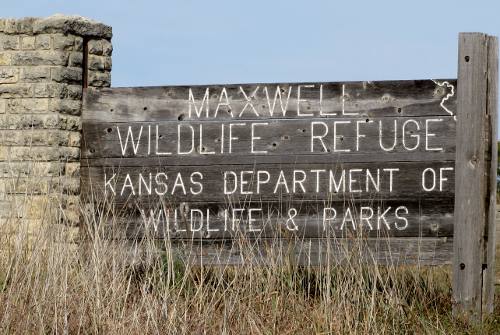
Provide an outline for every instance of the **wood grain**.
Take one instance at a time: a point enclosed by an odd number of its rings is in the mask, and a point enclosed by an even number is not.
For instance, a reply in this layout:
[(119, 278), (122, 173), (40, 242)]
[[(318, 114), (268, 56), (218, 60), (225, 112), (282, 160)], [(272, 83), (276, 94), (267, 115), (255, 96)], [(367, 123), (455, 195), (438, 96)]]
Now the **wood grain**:
[[(205, 264), (240, 264), (242, 253), (254, 253), (258, 262), (268, 262), (270, 245), (280, 243), (281, 256), (287, 250), (295, 263), (317, 265), (332, 261), (345, 262), (354, 249), (354, 240), (368, 238), (361, 259), (382, 262), (440, 264), (450, 262), (454, 220), (454, 171), (446, 171), (442, 189), (428, 192), (422, 190), (422, 170), (454, 167), (456, 130), (454, 116), (457, 107), (455, 91), (457, 80), (411, 80), (403, 81), (324, 83), (294, 83), (95, 89), (85, 89), (84, 99), (81, 183), (82, 197), (110, 206), (114, 215), (107, 220), (109, 237), (140, 239), (147, 236), (173, 242), (181, 254), (190, 249), (184, 243), (190, 243), (196, 253), (186, 259)], [(165, 172), (172, 183), (178, 173), (188, 182), (190, 173), (203, 172), (203, 193), (197, 194), (171, 193), (159, 196), (152, 192), (138, 194), (130, 189), (103, 197), (105, 176), (116, 174), (115, 185), (123, 185), (127, 174), (136, 186), (138, 178)], [(399, 168), (391, 190), (386, 174), (382, 174), (380, 190), (367, 189), (362, 177), (356, 178), (352, 189), (331, 191), (326, 177), (315, 180), (311, 170), (336, 171), (357, 169), (374, 173), (385, 168)], [(272, 181), (262, 186), (257, 194), (255, 177), (247, 184), (253, 195), (239, 189), (231, 195), (224, 194), (222, 185), (224, 171), (269, 172)], [(203, 128), (203, 144), (195, 137), (196, 149), (183, 156), (175, 153), (179, 125), (189, 125), (197, 132)], [(277, 176), (282, 172), (290, 190), (295, 171), (305, 171), (308, 179), (302, 183), (307, 192), (289, 192), (284, 188), (274, 189)], [(228, 228), (224, 210), (262, 208), (250, 225), (246, 212), (233, 230)], [(135, 153), (129, 148), (123, 153), (118, 131), (123, 138), (129, 126), (141, 144)], [(188, 215), (193, 208), (211, 216), (210, 223), (193, 230)], [(316, 140), (311, 147), (312, 122), (321, 123), (329, 130), (322, 144)], [(232, 153), (227, 152), (228, 140), (221, 135), (221, 126), (226, 130), (234, 123), (246, 123), (245, 127), (235, 127), (232, 135), (239, 139), (232, 144)], [(150, 218), (163, 210), (179, 211), (177, 224)], [(256, 150), (268, 153), (251, 153), (251, 123), (267, 123), (257, 133)], [(402, 222), (393, 211), (401, 206), (407, 209), (408, 226), (401, 230), (395, 225)], [(287, 98), (286, 113), (281, 112), (279, 101), (271, 114), (272, 100), (277, 92)], [(324, 206), (336, 208), (336, 218), (325, 228), (323, 218)], [(208, 114), (194, 115), (193, 110), (199, 108), (208, 87)], [(292, 208), (298, 210), (294, 220), (297, 230), (286, 228), (287, 213)], [(361, 207), (374, 209), (374, 220), (361, 222)], [(377, 211), (391, 208), (386, 217), (388, 225), (376, 219)], [(231, 104), (218, 108), (223, 90)], [(251, 242), (252, 248), (240, 246), (239, 250), (232, 249), (243, 239)], [(198, 105), (189, 113), (189, 94), (194, 96)], [(158, 126), (158, 151), (173, 155), (155, 155), (156, 136)], [(342, 221), (348, 211), (353, 212), (353, 221)], [(339, 132), (334, 134), (335, 123), (340, 121)], [(426, 129), (429, 119), (439, 120)], [(403, 129), (405, 122), (412, 125)]]
[(487, 107), (487, 79), (485, 75), (488, 71), (488, 50), (487, 35), (478, 33), (463, 33), (459, 35), (458, 72), (457, 125), (456, 180), (461, 180), (455, 184), (455, 218), (453, 276), (453, 296), (456, 303), (454, 310), (456, 314), (465, 313), (475, 319), (481, 319), (482, 297), (482, 276), (484, 257), (484, 235), (486, 219), (486, 196), (489, 182), (487, 178), (490, 167), (488, 160), (487, 153), (490, 149), (489, 143)]
[(345, 266), (358, 266), (363, 263), (373, 264), (373, 263), (397, 266), (405, 264), (436, 265), (450, 264), (453, 248), (452, 238), (389, 238), (365, 239), (361, 238), (343, 239), (309, 239), (305, 238), (293, 239), (261, 239), (257, 240), (249, 239), (223, 241), (213, 240), (205, 240), (201, 242), (181, 241), (172, 243), (174, 256), (196, 265), (237, 265), (252, 264), (256, 265), (285, 264), (289, 263), (308, 266), (313, 266), (331, 264), (339, 264)]
[[(453, 198), (436, 200), (425, 199), (406, 201), (382, 201), (378, 200), (362, 201), (324, 201), (246, 202), (225, 204), (209, 202), (174, 203), (157, 201), (146, 204), (130, 202), (122, 206), (115, 203), (114, 211), (119, 215), (107, 219), (107, 235), (114, 236), (120, 235), (124, 238), (141, 238), (145, 236), (151, 236), (155, 238), (184, 239), (230, 239), (243, 235), (253, 238), (259, 237), (266, 238), (305, 237), (309, 238), (324, 237), (346, 238), (359, 235), (369, 237), (453, 237)], [(291, 208), (297, 210), (293, 223), (287, 222)], [(250, 214), (247, 209), (261, 209)], [(405, 217), (407, 222), (397, 217), (396, 213), (401, 217)], [(203, 213), (203, 221), (200, 221), (200, 212)], [(330, 211), (323, 208), (333, 208), (335, 212)], [(103, 210), (93, 210), (98, 213)]]
[[(360, 199), (370, 200), (377, 199), (394, 199), (409, 200), (419, 198), (435, 199), (440, 198), (452, 198), (454, 193), (454, 171), (443, 170), (441, 175), (448, 180), (435, 184), (434, 191), (424, 191), (422, 184), (424, 170), (431, 168), (439, 174), (440, 169), (454, 169), (454, 161), (441, 161), (437, 162), (387, 162), (320, 164), (313, 163), (287, 164), (225, 165), (167, 166), (159, 165), (140, 167), (123, 165), (103, 167), (96, 166), (82, 167), (81, 172), (82, 179), (90, 181), (82, 184), (82, 192), (87, 193), (93, 190), (112, 195), (115, 203), (123, 203), (131, 198), (141, 198), (143, 202), (156, 201), (161, 197), (171, 201), (217, 201), (221, 202), (260, 201), (312, 200), (321, 199), (341, 200)], [(190, 182), (190, 176), (198, 171), (204, 177), (195, 179), (203, 184), (200, 194), (201, 187)], [(184, 187), (175, 187), (175, 181), (182, 177)], [(425, 179), (426, 187), (432, 187), (434, 182), (430, 179)], [(426, 178), (432, 175), (427, 171)], [(269, 182), (264, 183), (268, 176)], [(242, 179), (246, 185), (241, 185)], [(105, 188), (105, 181), (109, 182)]]
[(498, 37), (488, 36), (488, 71), (487, 75), (488, 81), (487, 111), (489, 120), (488, 127), (489, 152), (491, 159), (489, 163), (488, 197), (489, 197), (486, 229), (485, 236), (487, 242), (486, 249), (486, 268), (483, 272), (483, 313), (488, 314), (493, 313), (494, 304), (495, 282), (495, 273), (496, 235), (496, 216), (497, 182), (498, 154), (497, 148), (498, 106)]
[[(205, 117), (189, 119), (188, 111), (189, 88), (192, 88), (195, 98), (200, 102), (208, 86), (211, 90), (209, 103), (213, 111), (219, 102), (220, 94), (223, 87), (227, 88), (227, 92), (234, 115), (239, 114), (246, 104), (246, 100), (241, 92), (240, 87), (249, 95), (258, 87), (260, 88), (252, 98), (253, 105), (259, 115), (247, 112), (237, 119), (245, 120), (275, 118), (282, 119), (283, 115), (277, 106), (275, 110), (279, 112), (269, 117), (269, 105), (263, 87), (268, 87), (269, 96), (272, 101), (277, 88), (283, 89), (283, 99), (288, 96), (288, 89), (293, 88), (288, 107), (286, 118), (297, 118), (297, 99), (296, 92), (298, 85), (315, 85), (316, 89), (304, 89), (301, 97), (309, 101), (301, 104), (304, 113), (313, 113), (314, 117), (319, 116), (318, 87), (323, 84), (323, 103), (321, 107), (324, 114), (333, 113), (341, 114), (343, 99), (345, 112), (358, 113), (360, 117), (437, 116), (450, 116), (439, 104), (451, 89), (444, 85), (440, 86), (431, 80), (408, 80), (406, 81), (392, 81), (329, 83), (294, 83), (226, 85), (116, 88), (96, 90), (88, 87), (84, 97), (85, 113), (83, 122), (105, 122), (111, 119), (117, 122), (166, 121), (214, 119)], [(452, 96), (446, 102), (446, 108), (456, 112), (456, 97)], [(218, 112), (217, 120), (230, 120), (235, 119), (227, 112)], [(440, 83), (447, 82), (456, 87), (456, 79), (435, 80)], [(345, 85), (344, 96), (341, 86)]]
[[(426, 129), (425, 122), (430, 118), (416, 117), (376, 118), (344, 118), (323, 120), (309, 118), (305, 120), (273, 119), (260, 126), (257, 133), (261, 139), (254, 141), (254, 151), (267, 151), (267, 156), (315, 154), (320, 155), (341, 153), (346, 156), (350, 154), (377, 154), (391, 157), (397, 161), (397, 155), (410, 151), (416, 155), (425, 153), (438, 155), (455, 152), (455, 123), (452, 116), (442, 116), (434, 120), (441, 120), (432, 124)], [(251, 153), (251, 123), (239, 123), (232, 121), (192, 121), (188, 122), (165, 121), (157, 123), (141, 122), (118, 123), (114, 122), (85, 123), (85, 137), (82, 158), (157, 157), (166, 157), (166, 154), (155, 154), (167, 152), (176, 157), (179, 137), (182, 143), (182, 150), (189, 150), (191, 146), (191, 130), (181, 129), (179, 136), (177, 125), (182, 124), (190, 125), (195, 131), (195, 147), (193, 152), (178, 158), (195, 157), (201, 161), (220, 156), (235, 160), (242, 156), (264, 156), (264, 154), (256, 155)], [(130, 126), (136, 142), (140, 142), (136, 153), (129, 144), (124, 155), (122, 150), (128, 130)], [(311, 131), (321, 135), (325, 129), (325, 124), (328, 128), (328, 134), (320, 141), (315, 139), (311, 148)], [(231, 123), (239, 125), (232, 130), (232, 136), (237, 137), (237, 141), (231, 142), (231, 150), (229, 154), (228, 130)], [(426, 150), (426, 131), (439, 135), (428, 139), (427, 146), (443, 148), (440, 150), (432, 151)], [(337, 127), (337, 136), (334, 136), (334, 121), (350, 122)], [(364, 137), (357, 138), (356, 127), (360, 128), (359, 135)], [(320, 121), (325, 123), (312, 125), (313, 121)], [(403, 134), (403, 126), (408, 120), (413, 124), (404, 126)], [(200, 127), (203, 135), (201, 141), (199, 135)], [(221, 135), (223, 126), (225, 131), (225, 136)], [(382, 127), (382, 136), (380, 136), (380, 127)], [(355, 123), (361, 121), (360, 126)]]

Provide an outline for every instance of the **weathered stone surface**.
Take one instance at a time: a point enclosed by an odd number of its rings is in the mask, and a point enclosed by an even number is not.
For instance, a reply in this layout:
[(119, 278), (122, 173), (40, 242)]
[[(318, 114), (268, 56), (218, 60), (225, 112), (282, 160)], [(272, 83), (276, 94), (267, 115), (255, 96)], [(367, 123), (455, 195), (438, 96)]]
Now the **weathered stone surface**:
[(75, 37), (72, 35), (54, 34), (52, 38), (53, 38), (53, 49), (56, 50), (61, 50), (72, 51), (74, 48), (75, 41)]
[(111, 61), (111, 57), (105, 56), (103, 56), (89, 55), (88, 60), (88, 66), (89, 70), (102, 72), (105, 71), (110, 71), (112, 66)]
[(40, 98), (36, 99), (32, 98), (23, 98), (21, 99), (12, 99), (4, 100), (6, 105), (6, 111), (11, 114), (48, 113), (49, 109), (49, 99), (45, 98)]
[(26, 18), (16, 19), (6, 19), (5, 22), (4, 29), (3, 31), (8, 34), (32, 34), (33, 32), (33, 24), (37, 19), (38, 18), (30, 17), (24, 17)]
[(71, 135), (72, 131), (64, 130), (59, 129), (57, 132), (57, 139), (59, 143), (59, 146), (70, 146), (69, 144), (71, 140)]
[(68, 138), (65, 138), (63, 133), (58, 130), (37, 129), (21, 130), (15, 130), (11, 129), (7, 130), (3, 129), (4, 130), (0, 130), (0, 145), (16, 146), (51, 146), (68, 145)]
[(79, 16), (73, 16), (58, 14), (44, 18), (28, 17), (17, 19), (6, 19), (0, 20), (0, 31), (9, 34), (26, 34), (55, 33), (73, 34), (83, 36), (94, 37), (98, 37), (107, 39), (111, 39), (112, 35), (112, 29), (111, 27), (90, 19)]
[(68, 85), (61, 83), (55, 83), (49, 82), (51, 83), (34, 84), (34, 97), (39, 98), (63, 98), (67, 97), (68, 91)]
[(76, 116), (62, 115), (60, 117), (59, 126), (60, 124), (60, 129), (65, 130), (76, 131), (80, 131), (81, 129), (81, 122), (80, 118)]
[(80, 210), (81, 206), (80, 201), (78, 196), (65, 196), (62, 203), (63, 213), (63, 221), (65, 225), (69, 225), (71, 226), (78, 225), (80, 221)]
[(40, 35), (36, 35), (35, 40), (35, 48), (38, 49), (43, 50), (47, 50), (51, 48), (51, 35), (47, 34), (44, 34)]
[(66, 168), (65, 163), (57, 162), (40, 162), (27, 161), (23, 162), (0, 162), (0, 178), (19, 177), (30, 177), (28, 176), (37, 177), (41, 176), (54, 177), (63, 174)]
[(72, 52), (69, 57), (68, 66), (73, 67), (81, 67), (83, 63), (83, 56), (82, 52)]
[(79, 100), (57, 99), (51, 99), (50, 102), (49, 110), (53, 112), (61, 113), (62, 114), (77, 115), (77, 116), (81, 114), (82, 102)]
[(88, 45), (88, 51), (90, 55), (95, 55), (100, 56), (102, 55), (107, 56), (111, 56), (113, 48), (111, 42), (107, 40), (103, 39), (96, 39), (92, 40), (89, 40)]
[(0, 117), (0, 129), (34, 129), (39, 128), (43, 129), (54, 128), (58, 125), (59, 121), (59, 116), (54, 114), (15, 114), (17, 115), (2, 114)]
[(57, 191), (59, 187), (56, 179), (51, 177), (35, 177), (30, 177), (26, 178), (18, 178), (14, 179), (10, 178), (0, 178), (0, 184), (3, 184), (6, 192), (9, 195), (27, 194), (32, 195), (46, 194), (52, 191)]
[(10, 149), (10, 155), (9, 159), (12, 161), (23, 161), (27, 160), (46, 161), (51, 161), (58, 160), (59, 156), (58, 152), (52, 147), (48, 147), (42, 146), (38, 147), (16, 146), (12, 146)]
[(112, 54), (113, 49), (112, 44), (110, 41), (106, 40), (102, 40), (103, 48), (103, 55), (107, 56), (111, 56)]
[(12, 54), (11, 65), (15, 65), (24, 66), (28, 65), (30, 66), (51, 65), (55, 65), (66, 66), (68, 63), (69, 54), (66, 52), (60, 51), (39, 50), (35, 51), (25, 51), (17, 52)]
[(81, 100), (82, 98), (82, 85), (67, 85), (67, 97), (68, 99)]
[(19, 77), (19, 69), (15, 68), (7, 67), (0, 67), (0, 84), (12, 83), (16, 83), (18, 81)]
[(50, 67), (46, 66), (39, 66), (31, 67), (33, 66), (29, 66), (27, 67), (23, 67), (21, 70), (21, 81), (26, 82), (32, 82), (30, 83), (49, 81), (50, 79)]
[[(98, 87), (111, 86), (111, 27), (80, 17), (56, 15), (48, 18), (0, 19), (0, 217), (5, 217), (7, 208), (14, 216), (16, 222), (39, 222), (39, 218), (50, 216), (66, 224), (79, 223), (80, 163), (82, 86), (83, 76), (83, 39), (88, 39), (89, 62), (88, 85)], [(12, 221), (12, 216), (6, 220)]]
[(98, 87), (109, 87), (111, 84), (111, 76), (110, 72), (105, 72), (89, 71), (88, 76), (88, 82), (89, 86)]
[(79, 36), (75, 36), (74, 51), (83, 51), (83, 38)]
[(11, 65), (11, 60), (12, 56), (11, 53), (7, 52), (0, 52), (0, 66)]
[[(31, 245), (36, 238), (36, 234), (40, 232), (42, 229), (46, 229), (47, 227), (44, 222), (36, 219), (28, 219), (12, 215), (11, 217), (7, 216), (6, 218), (0, 219), (0, 228), (5, 237), (8, 236), (16, 237), (18, 236), (22, 236), (27, 239), (22, 242)], [(12, 237), (4, 242), (5, 243), (9, 243), (12, 241)], [(14, 240), (18, 240), (15, 237)]]
[(111, 75), (110, 71), (112, 70), (112, 58), (109, 56), (104, 56), (104, 69), (109, 72), (109, 75)]
[(15, 35), (9, 35), (1, 34), (0, 37), (0, 49), (5, 50), (18, 50), (19, 48), (19, 37)]
[[(38, 219), (42, 218), (55, 209), (58, 203), (54, 201), (57, 198), (45, 195), (18, 194), (20, 195), (14, 195), (9, 197), (9, 201), (4, 203), (0, 202), (0, 217), (7, 218), (14, 218), (14, 217), (26, 219)], [(35, 225), (31, 232), (32, 233), (36, 232), (39, 228), (40, 221), (27, 221), (23, 220), (22, 222), (29, 222)]]
[(66, 195), (72, 196), (76, 196), (78, 199), (78, 196), (77, 196), (80, 192), (80, 182), (79, 178), (69, 178), (65, 176), (60, 178), (60, 191)]
[(69, 33), (82, 36), (90, 36), (88, 37), (96, 36), (104, 38), (111, 39), (112, 35), (112, 31), (111, 27), (90, 19), (79, 16), (68, 16), (57, 14), (49, 17), (36, 20), (33, 24), (33, 33), (56, 33), (58, 32)]
[(26, 50), (31, 50), (35, 49), (35, 37), (33, 36), (23, 36), (25, 37), (21, 37), (21, 49)]
[(32, 97), (33, 95), (33, 89), (31, 85), (27, 84), (4, 84), (0, 85), (0, 98), (11, 98), (28, 97)]
[[(32, 246), (35, 240), (36, 242), (36, 234), (45, 229), (47, 229), (47, 225), (42, 221), (35, 219), (28, 219), (20, 217), (19, 218), (12, 215), (12, 217), (8, 217), (0, 220), (0, 223), (2, 232), (5, 232), (4, 237), (9, 236), (13, 236), (3, 243), (9, 243), (13, 240), (17, 241), (17, 236), (22, 236), (27, 239), (22, 242)], [(4, 219), (5, 223), (1, 223)]]
[(82, 137), (80, 132), (78, 132), (72, 131), (74, 132), (70, 132), (68, 138), (68, 143), (67, 145), (72, 147), (76, 147), (80, 148), (81, 140)]
[(60, 147), (59, 150), (59, 160), (64, 161), (79, 161), (80, 159), (80, 148), (78, 147)]
[[(3, 202), (7, 199), (7, 191), (4, 183), (0, 182), (0, 201)], [(1, 218), (0, 220), (0, 229), (3, 233), (5, 231), (3, 228)], [(8, 179), (11, 180), (11, 178)]]
[(78, 162), (73, 162), (69, 163), (66, 163), (65, 165), (65, 169), (64, 171), (66, 176), (70, 177), (74, 177), (79, 178), (80, 176), (80, 163)]
[(36, 161), (75, 161), (79, 159), (80, 153), (80, 149), (72, 147), (57, 147), (56, 151), (55, 148), (50, 146), (46, 147), (16, 147), (12, 146), (14, 147), (10, 147), (10, 160), (15, 161), (35, 160)]
[(101, 39), (93, 39), (88, 41), (88, 53), (91, 55), (102, 55), (103, 53), (103, 44)]
[(90, 55), (88, 57), (88, 66), (89, 70), (96, 71), (104, 71), (105, 69), (105, 57), (102, 56)]
[(80, 68), (58, 67), (53, 67), (51, 70), (51, 77), (53, 81), (71, 84), (81, 83), (82, 79), (82, 69)]
[(9, 153), (10, 149), (9, 147), (1, 146), (0, 147), (0, 161), (4, 161), (8, 160)]

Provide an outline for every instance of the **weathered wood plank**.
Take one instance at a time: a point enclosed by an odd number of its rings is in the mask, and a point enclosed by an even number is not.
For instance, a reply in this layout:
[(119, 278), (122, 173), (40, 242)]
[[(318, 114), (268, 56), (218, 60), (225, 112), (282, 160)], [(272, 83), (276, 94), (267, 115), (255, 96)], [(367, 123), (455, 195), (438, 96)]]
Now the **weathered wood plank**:
[[(209, 118), (204, 114), (199, 119), (213, 119), (218, 104), (226, 102), (225, 97), (221, 93), (225, 88), (230, 106), (221, 105), (217, 114), (217, 119), (238, 119), (301, 118), (300, 114), (304, 115), (319, 116), (321, 110), (323, 114), (338, 114), (323, 117), (333, 117), (348, 113), (358, 113), (360, 117), (440, 115), (449, 117), (450, 113), (442, 107), (444, 106), (451, 112), (456, 111), (456, 101), (454, 93), (457, 80), (425, 80), (325, 83), (295, 83), (228, 85), (210, 85), (209, 98)], [(101, 89), (98, 93), (92, 89), (87, 89), (84, 99), (84, 108), (86, 112), (83, 116), (84, 121), (105, 122), (112, 119), (118, 122), (153, 121), (176, 121), (180, 119), (189, 120), (189, 89), (191, 89), (196, 103), (200, 106), (208, 86), (178, 86), (174, 87), (121, 88)], [(281, 104), (278, 96), (275, 104), (276, 88), (281, 93)], [(281, 106), (288, 111), (284, 118)], [(300, 102), (297, 94), (301, 85)], [(247, 98), (251, 100), (251, 106), (247, 104)], [(291, 95), (287, 103), (289, 91)], [(275, 111), (270, 116), (270, 110)]]
[[(197, 203), (181, 203), (159, 202), (155, 204), (137, 204), (122, 207), (115, 205), (116, 216), (104, 215), (108, 233), (114, 236), (120, 235), (124, 238), (141, 238), (145, 236), (156, 238), (179, 239), (205, 239), (238, 238), (239, 236), (269, 238), (306, 237), (350, 237), (359, 235), (369, 237), (451, 237), (453, 233), (453, 198), (434, 201), (424, 199), (410, 202), (398, 201), (321, 201), (247, 202), (239, 204), (226, 204), (205, 202)], [(93, 212), (101, 212), (98, 207)]]
[(254, 240), (250, 239), (224, 241), (214, 240), (206, 240), (199, 242), (186, 241), (169, 244), (174, 256), (196, 265), (236, 265), (253, 264), (262, 265), (291, 263), (300, 265), (313, 266), (329, 264), (337, 264), (358, 266), (362, 263), (394, 265), (412, 264), (427, 265), (441, 265), (450, 263), (453, 251), (453, 240), (444, 236), (443, 238), (388, 238), (366, 239), (359, 238), (347, 239), (291, 239), (287, 240), (265, 239)]
[(283, 164), (279, 166), (272, 164), (247, 165), (169, 166), (155, 166), (133, 167), (123, 166), (101, 167), (81, 167), (82, 189), (83, 194), (89, 194), (93, 191), (112, 196), (114, 203), (122, 204), (138, 198), (142, 202), (156, 201), (160, 198), (173, 202), (194, 201), (235, 202), (246, 201), (307, 200), (330, 199), (334, 201), (356, 199), (377, 200), (429, 198), (453, 198), (454, 182), (454, 165), (452, 160), (441, 162), (407, 162), (315, 164)]
[(415, 155), (422, 153), (451, 153), (455, 151), (455, 123), (451, 115), (431, 118), (415, 117), (400, 117), (388, 119), (376, 118), (347, 118), (322, 120), (318, 119), (296, 120), (273, 120), (255, 122), (256, 126), (252, 127), (252, 123), (223, 121), (219, 122), (210, 121), (141, 123), (134, 122), (122, 123), (111, 122), (95, 123), (89, 122), (85, 124), (82, 158), (118, 157), (168, 157), (178, 156), (179, 161), (190, 156), (194, 156), (201, 160), (214, 158), (210, 156), (226, 156), (235, 160), (240, 156), (257, 155), (294, 155), (313, 154), (320, 155), (340, 153), (344, 155), (355, 154), (380, 154), (393, 156), (400, 153), (411, 152)]
[(295, 155), (297, 154), (279, 155), (239, 155), (237, 160), (228, 162), (227, 156), (207, 155), (201, 156), (187, 155), (181, 159), (173, 159), (166, 157), (143, 157), (139, 159), (133, 157), (93, 158), (88, 158), (82, 159), (82, 167), (115, 166), (115, 167), (126, 166), (130, 167), (157, 166), (197, 166), (220, 165), (226, 164), (235, 166), (240, 165), (273, 164), (279, 165), (284, 164), (303, 164), (311, 162), (319, 164), (326, 164), (337, 165), (343, 163), (395, 162), (454, 161), (455, 157), (455, 152), (422, 152), (417, 155), (412, 152), (403, 152), (383, 155), (379, 153), (351, 153), (347, 155), (339, 153), (325, 155), (311, 154)]
[[(147, 185), (147, 177), (169, 172), (168, 183), (175, 182), (178, 175), (189, 182), (195, 171), (203, 174), (203, 192), (191, 191), (157, 196), (154, 190), (138, 195), (135, 186), (121, 187), (109, 200), (113, 234), (121, 229), (127, 238), (141, 238), (147, 235), (174, 243), (195, 240), (202, 244), (212, 240), (197, 260), (227, 263), (239, 257), (226, 246), (249, 238), (258, 255), (266, 255), (270, 243), (286, 243), (292, 238), (314, 253), (306, 258), (295, 242), (292, 254), (300, 264), (324, 264), (326, 255), (342, 260), (348, 257), (338, 252), (340, 243), (351, 243), (354, 236), (374, 237), (363, 252), (365, 260), (371, 257), (386, 263), (391, 252), (389, 246), (380, 246), (387, 236), (395, 239), (395, 260), (403, 262), (423, 261), (430, 264), (448, 262), (453, 230), (453, 207), (455, 142), (456, 80), (418, 81), (227, 85), (105, 89), (100, 91), (87, 90), (84, 98), (82, 165), (82, 193), (102, 200), (104, 175), (119, 173), (112, 182)], [(399, 174), (393, 179), (381, 174), (380, 188), (366, 182), (367, 175), (346, 179), (347, 189), (337, 186), (333, 189), (328, 178), (312, 177), (313, 171), (334, 170), (333, 179), (338, 186), (342, 170), (361, 172), (369, 170), (371, 175), (386, 168)], [(257, 180), (253, 177), (231, 194), (224, 194), (223, 171), (232, 171), (241, 180), (243, 170), (246, 177), (257, 174)], [(442, 180), (432, 192), (423, 190), (421, 175), (425, 168), (433, 168)], [(195, 146), (189, 153), (173, 152), (178, 142), (188, 145), (192, 136), (178, 137), (178, 126), (193, 130)], [(179, 211), (178, 226), (164, 218), (150, 219), (162, 210)], [(234, 229), (227, 229), (227, 210), (243, 209)], [(210, 217), (210, 223), (192, 226), (192, 210)], [(122, 149), (129, 127), (137, 148)], [(335, 219), (325, 222), (325, 205), (335, 210)], [(241, 127), (235, 126), (231, 134), (237, 141), (228, 140), (228, 130), (234, 123), (246, 123)], [(271, 181), (259, 184), (258, 171), (269, 175)], [(225, 259), (214, 258), (214, 249), (224, 248)], [(259, 213), (252, 221), (246, 213), (253, 208)], [(374, 217), (366, 220), (366, 210), (373, 210)], [(172, 151), (172, 155), (158, 155), (157, 152)], [(409, 224), (403, 229), (398, 229), (404, 220)], [(289, 222), (291, 208), (297, 211)], [(337, 245), (337, 251), (328, 250), (333, 245)], [(252, 124), (259, 124), (253, 133)]]
[(483, 314), (488, 314), (493, 313), (495, 286), (494, 288), (495, 276), (496, 233), (496, 219), (497, 179), (498, 156), (497, 151), (497, 145), (498, 97), (498, 37), (488, 36), (488, 71), (487, 76), (488, 80), (487, 85), (488, 90), (487, 103), (487, 111), (489, 119), (488, 129), (489, 137), (489, 147), (491, 159), (489, 167), (488, 196), (489, 198), (485, 238), (487, 242), (486, 249), (486, 268), (483, 272)]
[(488, 70), (488, 58), (487, 35), (479, 33), (461, 33), (459, 37), (458, 67), (457, 114), (456, 177), (457, 182), (455, 188), (455, 217), (453, 279), (453, 295), (455, 302), (454, 309), (455, 313), (465, 313), (476, 319), (481, 319), (482, 295), (482, 280), (485, 224), (486, 220), (486, 195), (488, 182), (487, 177), (490, 167), (487, 163), (488, 141), (487, 91), (487, 81), (485, 75)]

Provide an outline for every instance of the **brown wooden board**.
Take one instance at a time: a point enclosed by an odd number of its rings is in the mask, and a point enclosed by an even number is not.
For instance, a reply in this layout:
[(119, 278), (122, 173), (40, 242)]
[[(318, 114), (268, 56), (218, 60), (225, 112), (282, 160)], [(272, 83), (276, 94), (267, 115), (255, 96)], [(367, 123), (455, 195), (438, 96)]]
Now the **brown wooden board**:
[[(375, 251), (377, 260), (386, 259), (390, 248), (373, 249), (372, 246), (394, 241), (396, 260), (437, 264), (450, 260), (454, 221), (456, 110), (456, 80), (411, 80), (397, 81), (327, 83), (296, 83), (89, 89), (84, 94), (81, 188), (85, 201), (105, 201), (113, 207), (114, 216), (110, 221), (123, 228), (126, 238), (139, 238), (146, 235), (179, 243), (188, 240), (209, 243), (207, 249), (199, 255), (198, 260), (208, 259), (231, 263), (231, 249), (242, 236), (250, 241), (282, 241), (289, 246), (291, 240), (307, 240), (314, 253), (314, 264), (322, 263), (329, 254), (341, 259), (339, 252), (331, 253), (325, 245), (334, 240), (350, 240), (354, 237), (369, 238), (367, 250)], [(219, 245), (226, 256), (219, 258), (213, 256)], [(296, 242), (292, 253), (297, 256)]]

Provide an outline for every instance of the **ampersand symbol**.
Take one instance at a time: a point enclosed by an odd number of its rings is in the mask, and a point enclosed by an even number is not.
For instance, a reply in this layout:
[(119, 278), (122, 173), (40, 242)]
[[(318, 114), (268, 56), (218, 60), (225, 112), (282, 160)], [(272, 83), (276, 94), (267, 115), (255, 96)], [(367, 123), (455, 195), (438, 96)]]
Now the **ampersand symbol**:
[(294, 218), (295, 218), (297, 214), (297, 210), (294, 208), (289, 208), (288, 211), (288, 218), (285, 223), (288, 230), (294, 231), (298, 230), (298, 226), (295, 223)]

